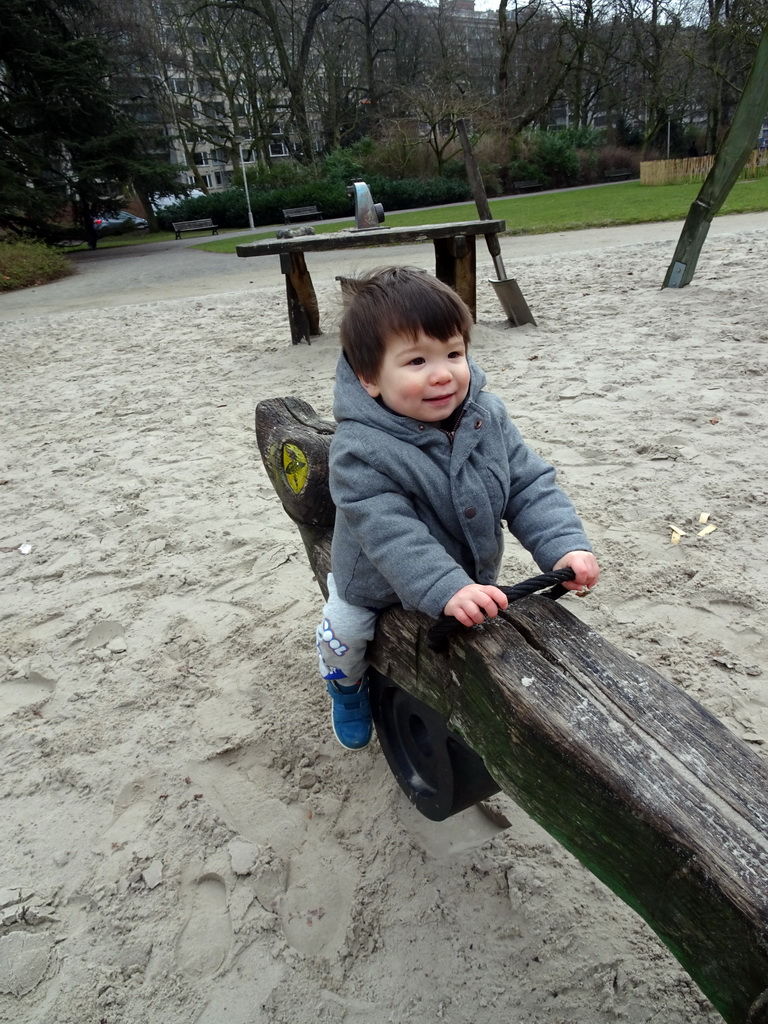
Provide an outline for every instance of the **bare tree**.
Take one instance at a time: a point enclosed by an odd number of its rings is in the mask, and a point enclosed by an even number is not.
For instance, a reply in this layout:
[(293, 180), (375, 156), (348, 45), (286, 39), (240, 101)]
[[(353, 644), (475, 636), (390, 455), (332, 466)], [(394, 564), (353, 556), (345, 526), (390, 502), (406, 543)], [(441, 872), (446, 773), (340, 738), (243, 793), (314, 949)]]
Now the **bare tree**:
[(223, 11), (243, 11), (254, 19), (254, 31), (266, 32), (267, 43), (272, 48), (287, 96), (287, 112), (293, 129), (300, 139), (300, 156), (310, 163), (314, 158), (314, 152), (307, 93), (307, 83), (312, 65), (314, 41), (319, 19), (337, 0), (204, 0), (204, 5)]
[(557, 6), (562, 21), (564, 51), (567, 69), (562, 88), (562, 94), (566, 101), (569, 120), (579, 126), (591, 126), (600, 113), (609, 114), (621, 85), (623, 66), (621, 56), (625, 38), (624, 25), (616, 15), (612, 0), (565, 0)]
[(562, 21), (555, 11), (548, 11), (541, 0), (523, 4), (515, 0), (500, 0), (498, 12), (498, 68), (497, 79), (500, 122), (504, 131), (514, 135), (536, 121), (553, 103), (565, 80), (570, 62), (565, 42)]
[(714, 152), (731, 119), (754, 58), (760, 36), (760, 31), (766, 19), (766, 6), (763, 0), (705, 0), (700, 5), (697, 22), (696, 43), (693, 52), (698, 68), (701, 72), (701, 87), (697, 97), (700, 106), (706, 110), (706, 146), (710, 152)]
[(313, 96), (321, 123), (325, 150), (330, 150), (371, 133), (376, 122), (381, 94), (386, 91), (384, 73), (377, 75), (379, 59), (390, 49), (385, 45), (389, 11), (397, 5), (397, 0), (350, 0), (338, 4), (321, 19), (316, 37), (317, 59), (312, 85)]
[(624, 58), (631, 70), (630, 82), (631, 94), (623, 98), (627, 108), (634, 102), (634, 117), (645, 125), (644, 149), (664, 146), (673, 118), (686, 108), (692, 67), (685, 57), (684, 0), (619, 0), (622, 19), (626, 29), (629, 45)]

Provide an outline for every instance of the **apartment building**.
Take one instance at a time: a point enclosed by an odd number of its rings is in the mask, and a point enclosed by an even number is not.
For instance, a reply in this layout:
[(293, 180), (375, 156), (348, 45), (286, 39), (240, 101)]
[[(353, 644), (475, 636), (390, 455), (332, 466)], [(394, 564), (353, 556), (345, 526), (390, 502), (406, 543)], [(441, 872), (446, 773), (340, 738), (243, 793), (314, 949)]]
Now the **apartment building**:
[[(272, 85), (264, 107), (259, 89), (242, 81), (235, 72), (229, 74), (222, 70), (227, 64), (220, 51), (213, 53), (212, 41), (199, 32), (191, 43), (188, 38), (165, 68), (161, 96), (170, 161), (179, 168), (178, 176), (180, 183), (214, 192), (239, 184), (239, 167), (261, 161), (291, 160), (301, 153), (301, 143), (287, 116), (288, 97)], [(458, 48), (477, 69), (489, 67), (495, 20), (494, 11), (475, 11), (475, 0), (450, 0), (446, 8), (459, 44)], [(320, 110), (310, 110), (310, 135), (316, 152), (321, 154), (325, 146)], [(425, 18), (433, 16), (434, 8), (417, 0), (410, 8), (422, 10)], [(324, 69), (320, 63), (314, 70), (322, 82)], [(255, 125), (259, 126), (258, 140), (251, 137)]]

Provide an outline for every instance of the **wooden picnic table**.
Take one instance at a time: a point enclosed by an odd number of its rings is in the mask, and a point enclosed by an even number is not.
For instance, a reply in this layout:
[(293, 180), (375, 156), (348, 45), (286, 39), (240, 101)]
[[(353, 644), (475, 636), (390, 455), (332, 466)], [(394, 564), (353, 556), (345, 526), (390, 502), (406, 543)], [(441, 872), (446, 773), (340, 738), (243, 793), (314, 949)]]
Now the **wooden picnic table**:
[(317, 235), (305, 235), (284, 239), (272, 239), (238, 245), (236, 249), (238, 257), (279, 255), (282, 272), (285, 276), (289, 319), (292, 341), (297, 344), (320, 334), (318, 301), (305, 259), (306, 253), (433, 241), (435, 252), (435, 272), (437, 277), (455, 290), (468, 306), (474, 319), (476, 315), (476, 236), (498, 234), (506, 228), (503, 220), (477, 220), (442, 224), (360, 230), (352, 229)]

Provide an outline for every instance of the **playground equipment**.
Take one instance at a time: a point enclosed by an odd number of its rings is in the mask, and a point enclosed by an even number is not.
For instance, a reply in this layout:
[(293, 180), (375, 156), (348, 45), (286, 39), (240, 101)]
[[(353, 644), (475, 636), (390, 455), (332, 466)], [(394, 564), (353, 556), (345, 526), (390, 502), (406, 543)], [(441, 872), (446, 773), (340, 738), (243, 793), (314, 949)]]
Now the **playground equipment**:
[(362, 181), (354, 181), (347, 189), (347, 194), (354, 197), (355, 203), (355, 230), (360, 231), (378, 228), (385, 218), (384, 210), (382, 204), (374, 202), (368, 185)]
[[(421, 808), (436, 817), (459, 810), (491, 784), (502, 789), (648, 922), (729, 1024), (768, 1024), (768, 765), (697, 702), (647, 666), (630, 658), (551, 599), (535, 596), (518, 601), (485, 626), (451, 637), (446, 655), (434, 652), (428, 642), (433, 619), (395, 607), (381, 615), (369, 654), (374, 671), (374, 705), (381, 686), (389, 709), (375, 718), (383, 749), (412, 744), (411, 761), (436, 792)], [(327, 454), (335, 426), (318, 418), (310, 405), (294, 397), (260, 402), (256, 410), (256, 432), (263, 463), (285, 509), (302, 536), (311, 567), (323, 591), (328, 570), (335, 509), (329, 492)], [(473, 773), (483, 761), (486, 775), (467, 787), (466, 764)], [(406, 777), (403, 788), (418, 808), (421, 801)], [(440, 763), (447, 769), (451, 793), (440, 783)]]
[(763, 30), (754, 61), (735, 111), (732, 123), (717, 152), (714, 163), (688, 213), (672, 261), (667, 270), (662, 287), (681, 288), (691, 281), (712, 220), (726, 199), (750, 153), (755, 147), (762, 123), (768, 109), (768, 22)]
[[(536, 326), (536, 322), (516, 280), (507, 277), (503, 261), (498, 234), (485, 234), (486, 244), (492, 259), (498, 280), (489, 280), (511, 324), (516, 327), (528, 323)], [(482, 177), (468, 135), (464, 118), (457, 118), (455, 123), (462, 146), (466, 170), (479, 216), (482, 220), (491, 221), (492, 217)]]
[(395, 245), (431, 241), (434, 249), (435, 275), (455, 290), (468, 307), (474, 319), (476, 311), (476, 237), (482, 234), (496, 234), (504, 230), (505, 222), (498, 220), (477, 220), (442, 224), (387, 228), (378, 225), (364, 230), (352, 229), (317, 236), (266, 240), (237, 246), (238, 257), (279, 255), (281, 270), (285, 277), (288, 314), (292, 343), (297, 344), (320, 334), (320, 312), (317, 298), (305, 258), (305, 254), (351, 249)]

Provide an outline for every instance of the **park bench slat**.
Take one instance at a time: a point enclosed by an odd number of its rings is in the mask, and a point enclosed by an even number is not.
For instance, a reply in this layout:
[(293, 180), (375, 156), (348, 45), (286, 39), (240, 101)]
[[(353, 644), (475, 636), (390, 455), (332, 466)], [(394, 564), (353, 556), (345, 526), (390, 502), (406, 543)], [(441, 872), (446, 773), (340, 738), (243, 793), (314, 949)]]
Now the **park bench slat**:
[(520, 180), (518, 181), (513, 181), (513, 189), (518, 193), (535, 191), (543, 189), (543, 184), (536, 180)]
[(297, 220), (308, 219), (323, 219), (323, 215), (317, 206), (312, 205), (300, 207), (283, 209), (282, 212), (286, 223), (290, 223)]
[(214, 224), (211, 218), (203, 218), (195, 220), (176, 222), (172, 222), (172, 226), (175, 232), (175, 237), (179, 240), (182, 232), (204, 230), (209, 229), (213, 235), (218, 234), (218, 226)]

